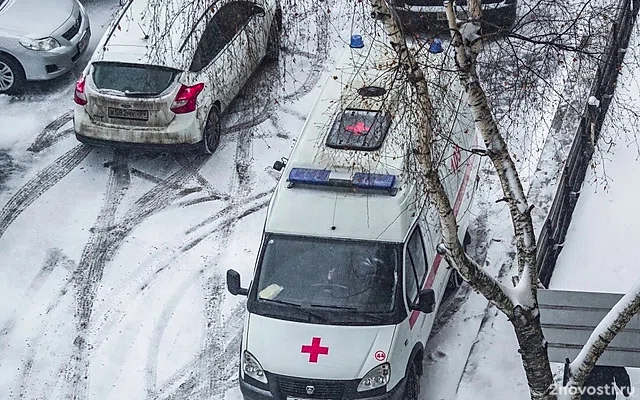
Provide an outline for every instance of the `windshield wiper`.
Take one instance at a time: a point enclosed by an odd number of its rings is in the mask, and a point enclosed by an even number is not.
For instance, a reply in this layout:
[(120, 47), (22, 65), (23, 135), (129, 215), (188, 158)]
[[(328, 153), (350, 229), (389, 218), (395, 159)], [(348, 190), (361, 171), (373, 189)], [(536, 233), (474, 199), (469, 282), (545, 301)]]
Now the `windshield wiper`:
[(270, 302), (287, 305), (293, 306), (298, 308), (302, 308), (301, 304), (290, 302), (283, 300), (278, 299), (260, 298), (259, 296), (259, 300), (264, 301)]
[(381, 315), (374, 313), (361, 311), (354, 307), (345, 306), (331, 305), (312, 304), (309, 306), (320, 308), (325, 308), (350, 311), (352, 317), (361, 317), (369, 319), (378, 322), (383, 321), (385, 317)]
[(353, 307), (346, 306), (330, 305), (314, 304), (310, 304), (311, 307), (318, 308), (326, 308), (342, 310), (357, 311), (357, 308)]
[(279, 304), (287, 305), (302, 309), (303, 310), (308, 314), (326, 323), (327, 320), (328, 319), (324, 316), (318, 313), (312, 312), (309, 308), (305, 307), (304, 307), (300, 304), (287, 301), (278, 299), (259, 298), (259, 300), (276, 303)]

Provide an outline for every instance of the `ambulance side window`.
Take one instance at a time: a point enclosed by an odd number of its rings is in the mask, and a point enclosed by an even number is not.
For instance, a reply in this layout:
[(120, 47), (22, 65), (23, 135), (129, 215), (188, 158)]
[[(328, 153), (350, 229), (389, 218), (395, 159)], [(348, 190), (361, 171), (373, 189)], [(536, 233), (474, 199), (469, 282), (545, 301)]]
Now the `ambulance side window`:
[(418, 291), (423, 288), (422, 287), (426, 278), (426, 259), (424, 246), (419, 226), (416, 227), (409, 240), (405, 256), (406, 264), (406, 270), (405, 279), (407, 298), (408, 302), (414, 302), (417, 298)]

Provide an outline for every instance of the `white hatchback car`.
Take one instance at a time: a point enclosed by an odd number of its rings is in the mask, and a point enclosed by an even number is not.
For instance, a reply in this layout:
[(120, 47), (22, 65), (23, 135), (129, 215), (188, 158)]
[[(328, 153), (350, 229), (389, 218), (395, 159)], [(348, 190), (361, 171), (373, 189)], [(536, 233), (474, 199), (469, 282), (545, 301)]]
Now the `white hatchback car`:
[(74, 127), (78, 141), (95, 145), (137, 147), (172, 150), (197, 147), (209, 155), (215, 151), (220, 141), (220, 115), (236, 96), (263, 59), (278, 59), (280, 46), (281, 12), (278, 0), (245, 0), (207, 1), (172, 0), (160, 7), (152, 0), (135, 0), (128, 3), (101, 40), (91, 60), (76, 85), (75, 94)]

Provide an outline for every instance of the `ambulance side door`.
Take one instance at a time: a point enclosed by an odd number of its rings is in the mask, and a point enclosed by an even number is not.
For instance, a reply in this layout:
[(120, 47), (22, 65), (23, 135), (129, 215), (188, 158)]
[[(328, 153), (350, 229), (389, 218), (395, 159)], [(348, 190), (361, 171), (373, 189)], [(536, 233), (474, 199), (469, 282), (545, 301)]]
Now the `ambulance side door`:
[[(428, 271), (426, 255), (424, 246), (423, 235), (420, 228), (420, 224), (416, 224), (409, 238), (404, 251), (404, 283), (406, 300), (408, 305), (413, 304), (417, 301), (419, 291), (425, 287), (427, 282)], [(419, 341), (423, 343), (427, 340), (423, 333), (424, 327), (430, 325), (433, 318), (433, 313), (427, 314), (414, 310), (409, 310), (409, 325), (411, 342), (415, 343)]]
[(427, 287), (431, 288), (435, 291), (435, 296), (438, 302), (442, 299), (450, 272), (446, 261), (436, 253), (436, 247), (442, 240), (441, 230), (438, 212), (435, 206), (429, 204), (422, 214), (421, 223), (427, 259), (427, 264), (430, 268), (427, 278)]

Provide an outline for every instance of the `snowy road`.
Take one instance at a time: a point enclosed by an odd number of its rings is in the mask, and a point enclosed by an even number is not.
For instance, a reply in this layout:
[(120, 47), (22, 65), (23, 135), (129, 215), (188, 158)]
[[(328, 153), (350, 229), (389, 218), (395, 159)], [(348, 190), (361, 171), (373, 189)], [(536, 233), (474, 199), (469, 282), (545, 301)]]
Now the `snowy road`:
[[(243, 313), (241, 299), (227, 295), (223, 277), (228, 268), (239, 270), (245, 283), (250, 279), (270, 194), (279, 175), (270, 167), (275, 160), (288, 156), (335, 54), (349, 36), (352, 20), (337, 17), (354, 13), (349, 4), (303, 1), (285, 9), (285, 20), (296, 18), (295, 26), (285, 26), (285, 48), (279, 65), (264, 66), (223, 120), (225, 129), (219, 149), (213, 156), (148, 154), (132, 151), (93, 149), (78, 144), (73, 136), (71, 113), (73, 84), (83, 65), (72, 73), (52, 83), (32, 85), (30, 94), (16, 98), (0, 96), (0, 289), (5, 299), (0, 305), (0, 393), (9, 398), (46, 399), (80, 398), (87, 399), (238, 399), (237, 364)], [(423, 380), (425, 399), (453, 398), (469, 352), (484, 321), (486, 302), (474, 293), (461, 295), (454, 304), (460, 308), (446, 325), (443, 321), (431, 342)], [(504, 218), (502, 209), (487, 219), (487, 206), (501, 196), (495, 177), (488, 178), (479, 194), (482, 205), (473, 210), (480, 240), (508, 241), (509, 227), (496, 225)], [(118, 6), (118, 0), (84, 0), (92, 22), (92, 50)], [(524, 171), (535, 166), (543, 138), (528, 131), (519, 142), (518, 163)], [(504, 248), (499, 246), (491, 253), (485, 248), (475, 249), (493, 272), (505, 271)]]
[[(284, 12), (297, 13), (302, 26), (287, 31), (280, 65), (266, 65), (259, 71), (223, 120), (225, 129), (219, 149), (214, 156), (149, 154), (124, 150), (94, 149), (76, 143), (71, 125), (72, 87), (81, 65), (74, 72), (54, 82), (29, 86), (32, 94), (14, 98), (0, 95), (0, 161), (3, 173), (0, 177), (0, 288), (5, 297), (0, 307), (0, 389), (1, 397), (37, 399), (87, 398), (98, 399), (119, 398), (196, 399), (237, 398), (237, 364), (243, 313), (241, 299), (227, 295), (223, 277), (227, 268), (235, 268), (249, 280), (259, 243), (265, 209), (278, 176), (270, 167), (275, 160), (288, 156), (325, 74), (324, 66), (331, 60), (329, 38), (338, 34), (325, 10), (303, 3)], [(92, 21), (92, 50), (119, 4), (115, 1), (84, 1)]]

